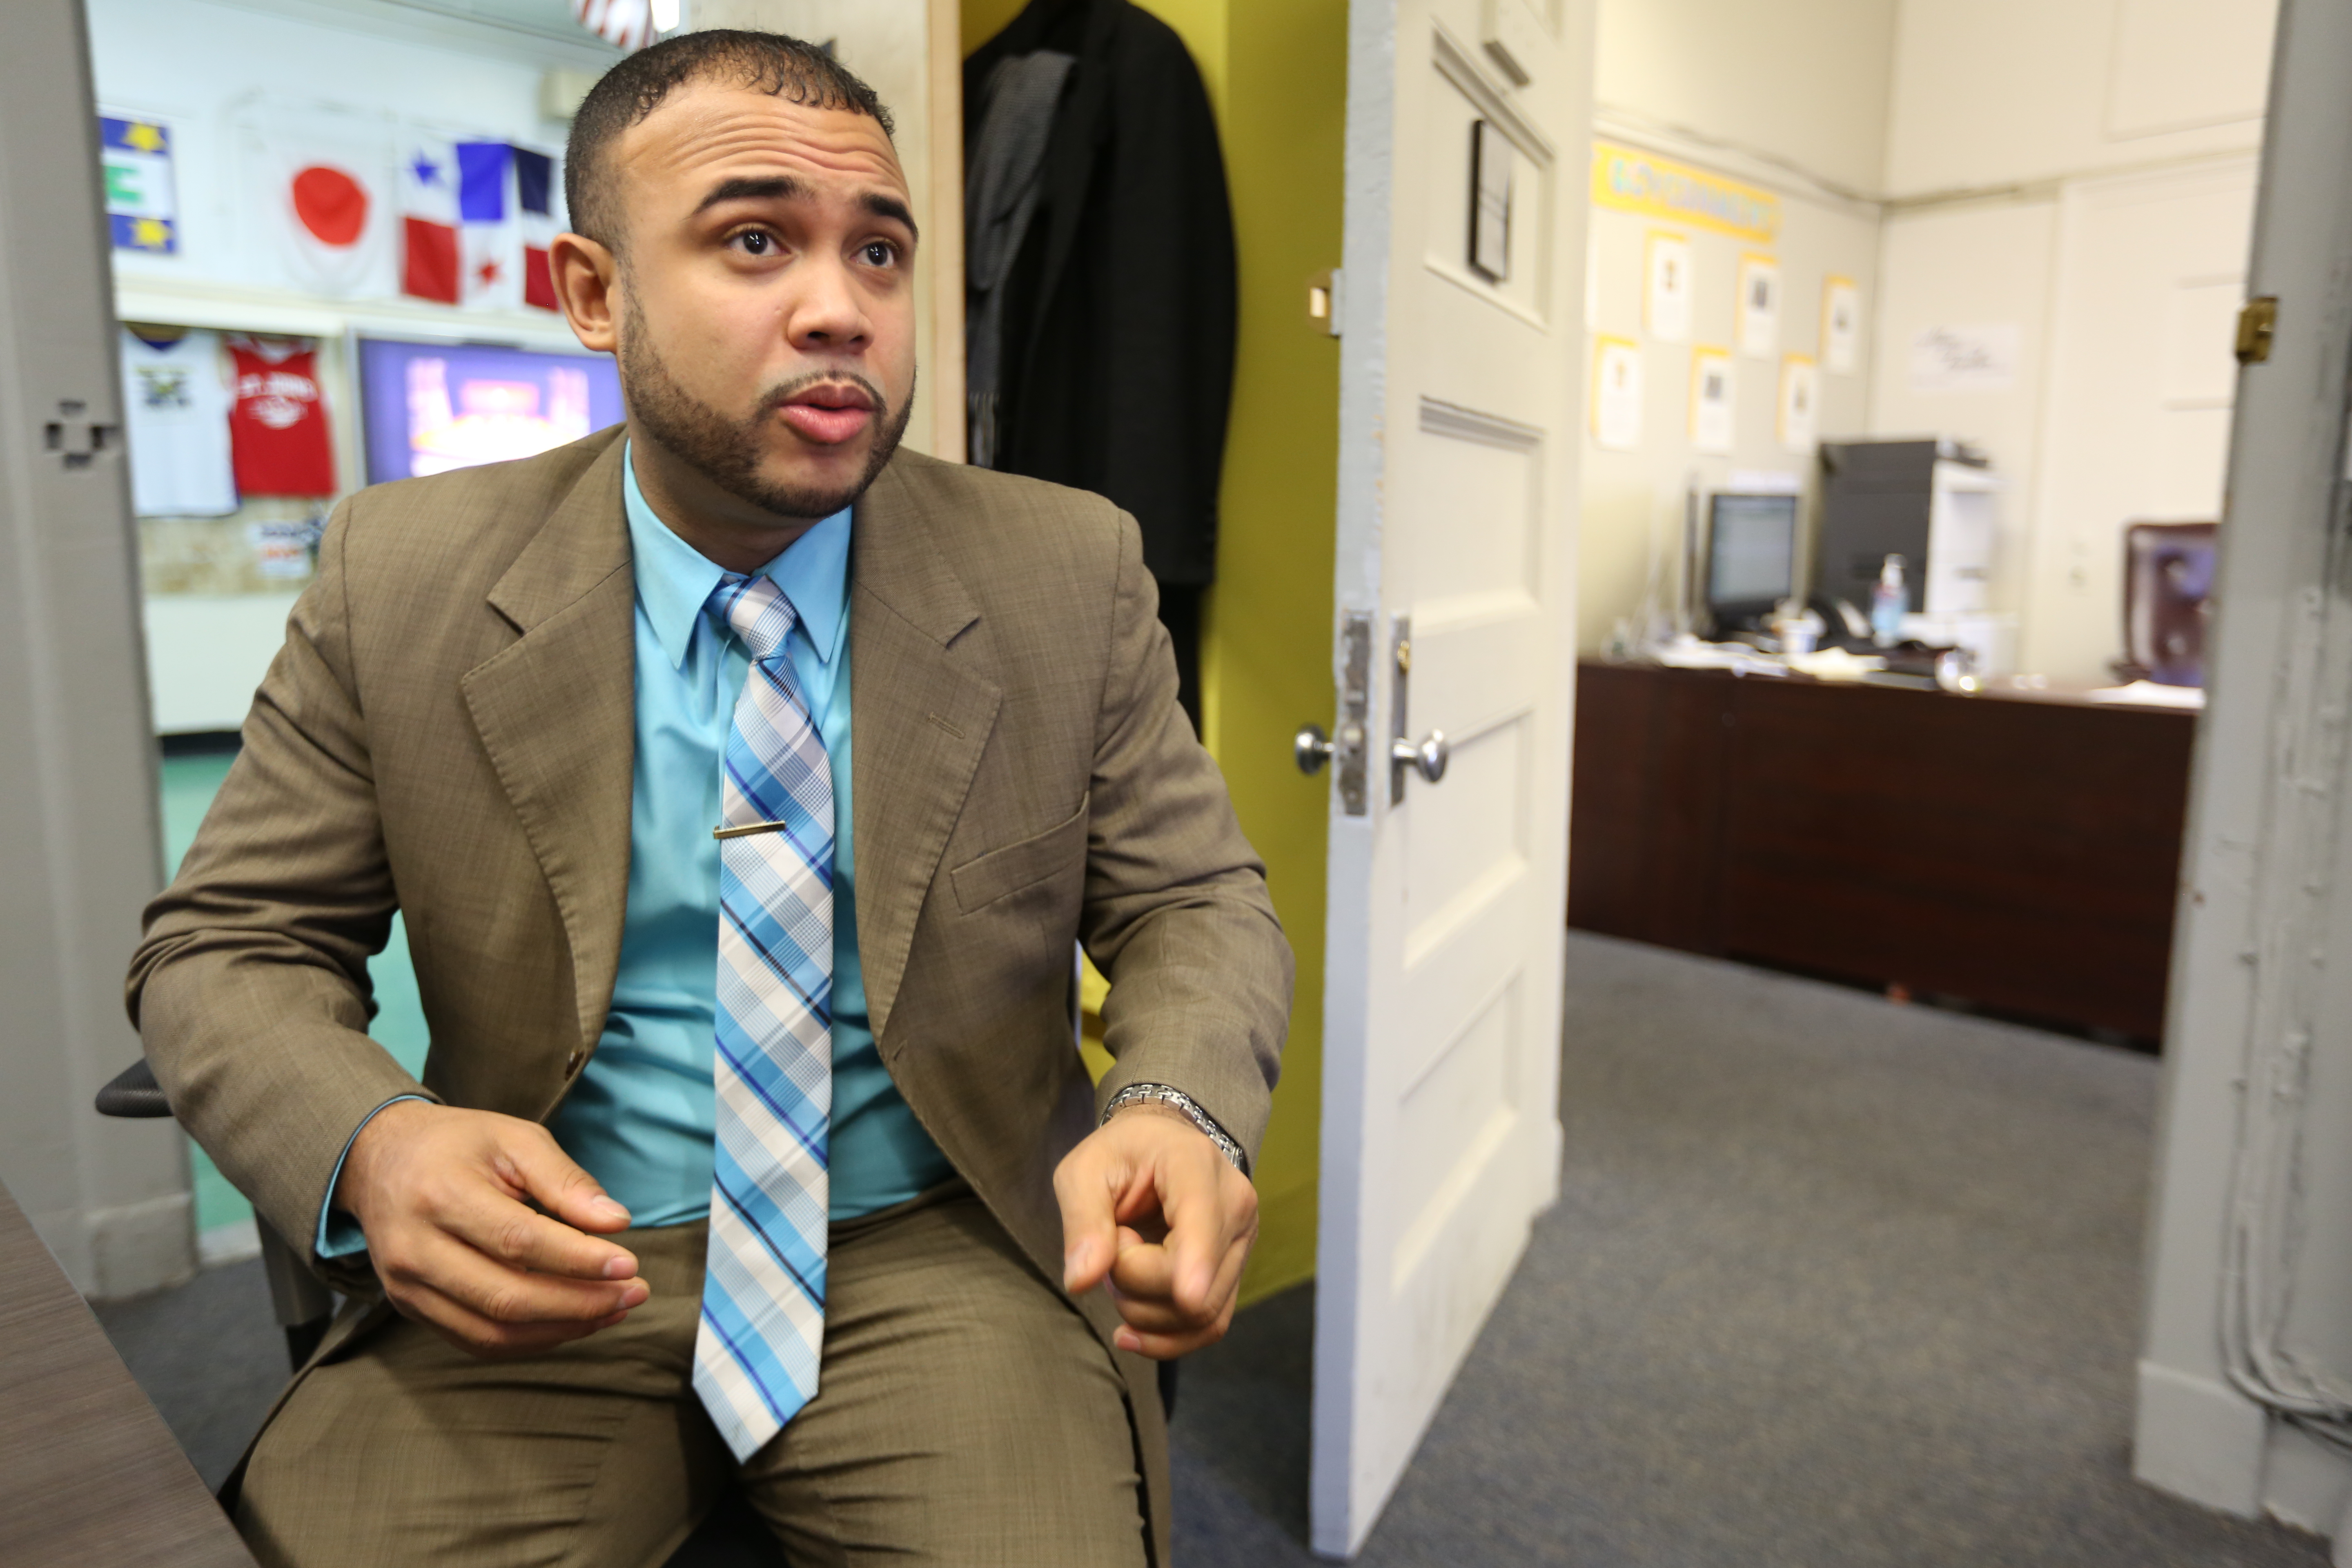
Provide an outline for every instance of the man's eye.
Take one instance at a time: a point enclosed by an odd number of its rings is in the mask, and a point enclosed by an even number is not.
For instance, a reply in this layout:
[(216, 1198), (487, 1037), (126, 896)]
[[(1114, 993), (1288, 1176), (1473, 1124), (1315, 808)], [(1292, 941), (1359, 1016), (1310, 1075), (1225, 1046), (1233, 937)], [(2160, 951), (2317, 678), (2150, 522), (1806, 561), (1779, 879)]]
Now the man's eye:
[(886, 267), (893, 264), (897, 258), (896, 247), (887, 242), (878, 240), (868, 242), (863, 248), (864, 258), (870, 266)]
[(749, 255), (758, 257), (771, 254), (774, 242), (772, 237), (762, 231), (749, 231), (737, 237), (739, 242)]

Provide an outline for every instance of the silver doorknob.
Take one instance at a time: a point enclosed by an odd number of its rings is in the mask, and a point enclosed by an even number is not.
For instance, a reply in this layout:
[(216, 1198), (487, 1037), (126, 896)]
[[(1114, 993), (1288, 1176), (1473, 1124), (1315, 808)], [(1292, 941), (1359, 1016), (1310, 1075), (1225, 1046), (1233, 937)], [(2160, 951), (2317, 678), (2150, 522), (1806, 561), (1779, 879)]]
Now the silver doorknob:
[(1310, 776), (1318, 773), (1333, 756), (1336, 747), (1319, 725), (1309, 723), (1302, 726), (1294, 737), (1294, 759), (1301, 773)]
[(1442, 731), (1433, 729), (1418, 745), (1402, 736), (1392, 739), (1391, 755), (1391, 763), (1414, 767), (1427, 782), (1433, 784), (1441, 781), (1446, 770), (1450, 755), (1449, 742)]

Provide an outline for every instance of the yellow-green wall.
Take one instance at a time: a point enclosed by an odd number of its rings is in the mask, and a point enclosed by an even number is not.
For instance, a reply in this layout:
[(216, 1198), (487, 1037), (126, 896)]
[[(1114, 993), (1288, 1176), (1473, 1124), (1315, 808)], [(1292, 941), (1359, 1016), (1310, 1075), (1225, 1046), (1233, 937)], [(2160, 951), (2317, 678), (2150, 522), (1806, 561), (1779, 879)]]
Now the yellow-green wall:
[[(1324, 780), (1301, 778), (1291, 763), (1290, 738), (1301, 721), (1332, 722), (1330, 668), (1339, 344), (1306, 316), (1308, 280), (1340, 259), (1346, 0), (1143, 0), (1186, 40), (1218, 113), (1237, 233), (1241, 279), (1240, 349), (1222, 494), (1219, 580), (1208, 601), (1202, 648), (1203, 737), (1225, 773), (1242, 823), (1267, 865), (1271, 890), (1298, 958), (1298, 993), (1271, 1125), (1255, 1173), (1262, 1201), (1261, 1237), (1243, 1289), (1247, 1301), (1309, 1278), (1314, 1271), (1320, 1088), (1327, 790)], [(1020, 12), (1024, 0), (961, 0), (962, 39), (969, 53)]]

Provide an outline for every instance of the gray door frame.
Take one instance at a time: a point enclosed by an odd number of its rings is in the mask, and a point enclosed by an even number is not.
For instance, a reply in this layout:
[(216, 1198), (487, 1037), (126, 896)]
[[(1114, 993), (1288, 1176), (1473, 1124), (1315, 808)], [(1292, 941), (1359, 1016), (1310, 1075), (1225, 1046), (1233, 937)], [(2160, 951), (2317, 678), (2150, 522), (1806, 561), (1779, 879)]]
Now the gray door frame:
[(95, 1090), (139, 1052), (121, 1005), (121, 983), (144, 901), (160, 884), (162, 852), (132, 526), (118, 392), (110, 255), (100, 191), (89, 56), (80, 0), (9, 0), (7, 47), (0, 48), (0, 1177), (79, 1289), (91, 1296), (133, 1295), (186, 1276), (194, 1259), (186, 1145), (173, 1124), (100, 1121), (90, 1107)]
[(2347, 533), (2347, 379), (2352, 369), (2352, 0), (2285, 0), (2281, 9), (2248, 293), (2276, 298), (2278, 321), (2267, 359), (2242, 369), (2234, 415), (2205, 715), (2199, 733), (2169, 1000), (2133, 1462), (2142, 1480), (2242, 1516), (2267, 1512), (2334, 1533), (2352, 1463), (2326, 1436), (2352, 1431), (2340, 1418), (2352, 1324), (2352, 1168), (2341, 1156), (2352, 1102), (2352, 533)]

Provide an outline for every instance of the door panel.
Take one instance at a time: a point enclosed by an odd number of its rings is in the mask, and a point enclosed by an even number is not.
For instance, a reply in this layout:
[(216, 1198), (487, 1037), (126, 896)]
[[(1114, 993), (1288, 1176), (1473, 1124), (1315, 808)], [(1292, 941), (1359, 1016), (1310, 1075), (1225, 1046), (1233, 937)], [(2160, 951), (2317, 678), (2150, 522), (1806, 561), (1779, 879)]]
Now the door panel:
[[(1560, 929), (1564, 922), (1574, 486), (1581, 391), (1580, 339), (1552, 304), (1581, 298), (1583, 208), (1559, 201), (1560, 170), (1582, 173), (1588, 147), (1591, 5), (1503, 16), (1533, 79), (1515, 87), (1484, 44), (1482, 26), (1526, 0), (1360, 0), (1351, 10), (1337, 594), (1342, 682), (1349, 617), (1369, 614), (1373, 630), (1365, 811), (1332, 794), (1312, 1516), (1316, 1550), (1343, 1556), (1360, 1548), (1524, 1247), (1531, 1218), (1557, 1191)], [(1504, 187), (1474, 179), (1474, 144), (1492, 173), (1507, 147), (1508, 241), (1474, 251), (1473, 193)], [(1389, 762), (1392, 740), (1421, 743), (1436, 731), (1449, 746), (1438, 781), (1408, 768), (1397, 790)]]

